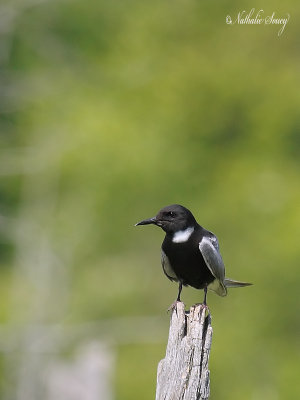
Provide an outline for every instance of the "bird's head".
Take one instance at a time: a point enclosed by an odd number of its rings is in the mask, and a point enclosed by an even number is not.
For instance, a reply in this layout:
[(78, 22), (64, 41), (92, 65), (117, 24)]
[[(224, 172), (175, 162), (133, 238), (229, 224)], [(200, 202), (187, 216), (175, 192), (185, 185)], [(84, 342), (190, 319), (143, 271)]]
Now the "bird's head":
[(197, 223), (194, 217), (190, 211), (186, 208), (177, 204), (173, 204), (175, 205), (170, 205), (165, 207), (161, 209), (155, 217), (143, 220), (136, 224), (136, 226), (141, 225), (153, 224), (158, 226), (162, 228), (166, 233), (174, 233), (178, 231), (186, 229), (186, 228), (195, 226)]

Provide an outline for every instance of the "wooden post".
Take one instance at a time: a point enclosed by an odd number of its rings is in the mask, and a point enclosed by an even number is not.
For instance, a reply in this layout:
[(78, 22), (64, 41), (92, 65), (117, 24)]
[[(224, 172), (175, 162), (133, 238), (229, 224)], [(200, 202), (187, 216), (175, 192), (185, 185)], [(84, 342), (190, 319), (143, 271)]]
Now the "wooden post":
[(172, 312), (170, 324), (169, 335), (165, 358), (159, 362), (157, 376), (156, 400), (205, 400), (209, 398), (210, 392), (210, 385), (208, 364), (211, 345), (212, 335), (211, 319), (204, 308), (199, 304), (192, 306), (189, 312), (185, 312), (185, 307), (182, 302), (178, 302)]

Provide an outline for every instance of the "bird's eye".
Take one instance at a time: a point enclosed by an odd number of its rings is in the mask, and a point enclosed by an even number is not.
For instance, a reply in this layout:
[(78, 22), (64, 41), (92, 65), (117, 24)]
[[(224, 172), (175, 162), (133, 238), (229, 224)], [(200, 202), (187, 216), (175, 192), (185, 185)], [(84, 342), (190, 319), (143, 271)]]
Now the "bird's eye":
[(170, 211), (169, 213), (168, 211), (168, 216), (173, 217), (177, 216), (175, 215), (177, 214), (172, 211)]

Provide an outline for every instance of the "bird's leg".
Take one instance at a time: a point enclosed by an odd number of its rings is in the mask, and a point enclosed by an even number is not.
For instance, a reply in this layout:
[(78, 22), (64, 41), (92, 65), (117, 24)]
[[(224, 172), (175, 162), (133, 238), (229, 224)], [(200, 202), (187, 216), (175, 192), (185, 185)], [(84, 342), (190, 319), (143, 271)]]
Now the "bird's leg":
[(179, 282), (179, 287), (177, 299), (176, 301), (179, 302), (181, 302), (180, 295), (181, 295), (182, 287), (182, 282)]
[(206, 314), (209, 314), (209, 309), (207, 305), (207, 284), (204, 288), (204, 299), (202, 305), (201, 303), (201, 308), (204, 309)]
[(203, 303), (196, 303), (195, 306), (200, 306), (201, 311), (202, 310), (205, 310), (205, 316), (206, 318), (209, 313), (210, 313), (209, 308), (207, 305), (207, 293), (208, 289), (207, 288), (207, 283), (204, 288), (204, 298)]
[(182, 282), (179, 282), (178, 295), (176, 301), (173, 303), (171, 305), (168, 309), (167, 311), (169, 312), (170, 310), (174, 310), (174, 309), (176, 310), (177, 303), (182, 301), (181, 300), (180, 297), (182, 289)]
[(207, 306), (207, 286), (205, 286), (204, 289), (204, 298), (203, 305), (206, 306)]

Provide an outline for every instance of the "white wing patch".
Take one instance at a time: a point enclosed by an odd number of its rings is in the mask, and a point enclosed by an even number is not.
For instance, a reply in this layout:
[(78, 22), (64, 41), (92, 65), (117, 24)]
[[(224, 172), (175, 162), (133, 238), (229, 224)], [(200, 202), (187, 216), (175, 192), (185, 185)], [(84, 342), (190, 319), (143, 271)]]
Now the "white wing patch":
[(211, 241), (211, 242), (216, 249), (219, 250), (219, 245), (217, 237), (213, 236), (206, 239), (210, 241)]
[(175, 273), (172, 268), (168, 258), (162, 249), (161, 257), (161, 261), (164, 273), (170, 280), (178, 281), (178, 279)]
[(194, 231), (194, 227), (189, 227), (189, 228), (175, 232), (172, 241), (174, 243), (183, 243), (187, 241), (190, 237)]
[(223, 261), (221, 256), (218, 250), (218, 243), (216, 238), (203, 237), (199, 245), (200, 252), (201, 252), (206, 264), (210, 270), (213, 275), (219, 280), (223, 283), (225, 276), (225, 269)]
[(199, 249), (202, 255), (207, 266), (211, 272), (215, 279), (212, 283), (208, 285), (208, 289), (212, 290), (221, 296), (226, 296), (227, 292), (226, 287), (224, 283), (225, 275), (225, 269), (223, 261), (220, 253), (219, 252), (219, 246), (217, 238), (214, 236), (207, 236), (202, 238), (201, 242), (199, 244)]

